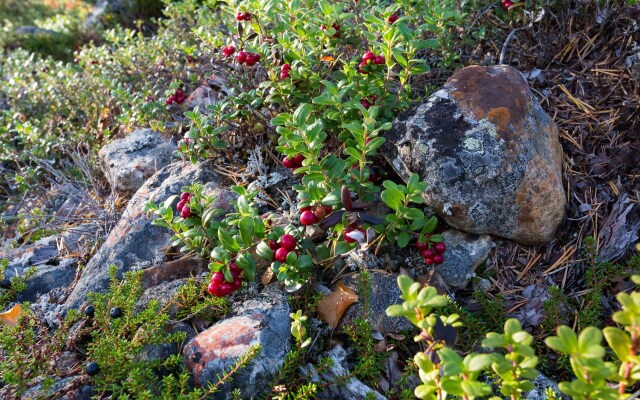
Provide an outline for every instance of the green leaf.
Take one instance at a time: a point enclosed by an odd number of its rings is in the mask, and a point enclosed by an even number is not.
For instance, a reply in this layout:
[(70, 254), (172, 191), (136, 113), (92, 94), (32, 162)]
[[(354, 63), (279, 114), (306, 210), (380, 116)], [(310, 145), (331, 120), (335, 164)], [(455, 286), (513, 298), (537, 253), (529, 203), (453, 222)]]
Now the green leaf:
[(252, 282), (255, 278), (255, 270), (256, 264), (254, 258), (250, 254), (245, 252), (241, 254), (236, 257), (236, 262), (239, 267), (243, 270), (246, 276), (248, 281)]
[(397, 211), (402, 205), (404, 199), (404, 195), (400, 191), (396, 190), (385, 190), (381, 193), (381, 197), (385, 204), (392, 209)]
[(465, 357), (464, 362), (467, 371), (476, 372), (483, 371), (493, 363), (495, 359), (492, 354), (470, 354)]
[(249, 247), (252, 243), (254, 235), (254, 224), (253, 217), (245, 216), (240, 221), (238, 225), (239, 230), (241, 239), (245, 247)]
[(490, 395), (492, 391), (491, 387), (487, 384), (477, 381), (469, 380), (465, 380), (460, 383), (462, 389), (468, 396), (479, 397)]
[(410, 240), (410, 236), (408, 232), (404, 231), (403, 230), (396, 238), (397, 243), (399, 247), (403, 248), (407, 246)]
[(604, 336), (607, 342), (611, 348), (622, 362), (628, 362), (631, 355), (631, 349), (632, 345), (631, 340), (628, 334), (624, 331), (618, 328), (612, 327), (606, 327), (603, 331)]
[(237, 253), (240, 248), (238, 244), (234, 238), (230, 235), (224, 227), (221, 227), (218, 231), (218, 237), (220, 242), (226, 250), (231, 251), (229, 252)]
[(269, 246), (268, 245), (268, 244), (263, 241), (258, 244), (256, 248), (256, 254), (262, 258), (266, 260), (271, 261), (273, 258), (273, 252)]
[(298, 125), (302, 125), (306, 123), (309, 116), (313, 110), (313, 106), (311, 104), (307, 103), (302, 103), (296, 110), (294, 113), (293, 118), (296, 124)]

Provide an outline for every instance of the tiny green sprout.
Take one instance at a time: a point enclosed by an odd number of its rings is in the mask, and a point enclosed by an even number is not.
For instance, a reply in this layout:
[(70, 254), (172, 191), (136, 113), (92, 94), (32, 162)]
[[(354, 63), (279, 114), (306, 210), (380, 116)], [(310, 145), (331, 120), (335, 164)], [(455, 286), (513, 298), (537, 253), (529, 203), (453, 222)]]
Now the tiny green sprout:
[(306, 338), (307, 332), (306, 328), (304, 325), (307, 319), (307, 316), (302, 314), (302, 310), (299, 310), (295, 313), (291, 313), (290, 316), (292, 318), (291, 329), (291, 334), (296, 340), (300, 349), (307, 347), (311, 344), (311, 338)]

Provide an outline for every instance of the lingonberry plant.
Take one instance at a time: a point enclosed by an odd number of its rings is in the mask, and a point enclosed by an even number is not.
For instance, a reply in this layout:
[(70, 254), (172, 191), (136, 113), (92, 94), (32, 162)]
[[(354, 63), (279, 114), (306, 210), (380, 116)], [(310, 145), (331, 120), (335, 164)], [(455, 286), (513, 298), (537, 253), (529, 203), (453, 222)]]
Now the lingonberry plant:
[[(424, 350), (416, 354), (415, 359), (422, 384), (415, 389), (415, 395), (422, 399), (444, 400), (450, 395), (471, 399), (493, 395), (493, 388), (482, 378), (492, 376), (501, 394), (515, 400), (534, 387), (532, 381), (538, 374), (536, 368), (538, 360), (532, 347), (533, 337), (523, 330), (519, 320), (509, 318), (504, 325), (504, 333), (489, 332), (481, 343), (484, 348), (502, 351), (478, 354), (470, 353), (463, 357), (452, 348), (456, 337), (456, 327), (461, 326), (458, 315), (441, 315), (434, 311), (443, 307), (451, 300), (438, 294), (435, 288), (428, 286), (424, 287), (407, 276), (402, 275), (397, 279), (404, 303), (387, 308), (388, 316), (404, 316), (421, 330), (414, 340), (424, 343)], [(629, 391), (640, 379), (640, 360), (637, 355), (640, 344), (640, 291), (628, 293), (623, 292), (616, 295), (622, 309), (613, 314), (613, 319), (620, 327), (609, 326), (601, 330), (595, 327), (588, 327), (577, 334), (571, 327), (559, 326), (556, 330), (557, 335), (548, 337), (544, 342), (549, 348), (569, 356), (575, 378), (570, 382), (560, 382), (559, 387), (562, 392), (574, 399), (585, 400), (616, 400), (629, 398)], [(610, 353), (602, 344), (603, 337), (610, 348)], [(633, 276), (633, 281), (640, 285), (640, 276)], [(614, 359), (609, 360), (607, 354), (615, 355)]]

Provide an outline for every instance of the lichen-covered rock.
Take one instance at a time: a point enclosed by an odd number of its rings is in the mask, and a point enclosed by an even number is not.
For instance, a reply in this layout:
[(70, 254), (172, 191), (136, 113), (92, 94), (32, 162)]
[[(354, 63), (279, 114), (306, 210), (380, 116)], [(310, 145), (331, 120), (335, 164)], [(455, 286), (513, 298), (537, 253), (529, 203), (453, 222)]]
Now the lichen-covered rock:
[(461, 230), (478, 234), (493, 234), (525, 244), (537, 244), (551, 240), (565, 213), (565, 197), (562, 181), (562, 150), (559, 143), (557, 127), (533, 97), (527, 83), (517, 70), (508, 66), (481, 67), (471, 65), (454, 74), (443, 87), (422, 104), (397, 118), (382, 149), (382, 153), (400, 176), (406, 180), (413, 171), (430, 185), (423, 195), (426, 202), (450, 225)]
[(99, 151), (98, 155), (103, 165), (105, 174), (111, 185), (113, 190), (121, 194), (130, 195), (140, 188), (145, 182), (150, 177), (157, 171), (170, 163), (173, 154), (177, 147), (172, 141), (151, 129), (138, 129), (122, 139), (116, 140), (105, 146)]
[[(401, 293), (397, 283), (397, 275), (384, 272), (380, 270), (369, 270), (370, 282), (362, 281), (362, 274), (355, 274), (348, 277), (343, 280), (344, 284), (358, 293), (360, 300), (349, 307), (342, 318), (337, 329), (342, 329), (345, 325), (349, 325), (357, 318), (366, 318), (374, 329), (383, 334), (392, 333), (411, 332), (417, 329), (408, 319), (404, 318), (389, 317), (386, 313), (386, 310), (389, 306), (402, 303)], [(369, 291), (369, 295), (366, 299), (360, 289), (364, 285)], [(364, 302), (367, 303), (367, 312), (365, 315)]]
[(17, 295), (16, 300), (20, 302), (34, 302), (39, 295), (47, 293), (53, 289), (65, 287), (72, 283), (75, 278), (78, 264), (76, 258), (61, 258), (58, 253), (57, 244), (58, 236), (51, 236), (39, 240), (32, 244), (16, 249), (0, 249), (0, 260), (7, 259), (7, 267), (2, 276), (0, 287), (7, 288), (11, 285), (11, 280), (17, 276), (26, 276), (31, 269), (35, 270), (25, 281), (26, 289)]
[[(329, 358), (333, 361), (331, 365), (319, 373), (311, 363), (301, 368), (304, 375), (308, 376), (310, 380), (318, 385), (320, 389), (315, 398), (331, 400), (337, 399), (364, 400), (372, 399), (377, 400), (387, 400), (384, 396), (354, 377), (346, 364), (348, 354), (342, 346), (338, 345), (323, 355)], [(335, 382), (340, 382), (340, 384), (335, 384)]]
[(193, 373), (194, 384), (198, 387), (217, 382), (217, 377), (228, 371), (244, 355), (255, 345), (260, 345), (261, 349), (256, 356), (233, 376), (233, 381), (224, 384), (219, 392), (213, 396), (217, 399), (228, 399), (232, 390), (241, 389), (243, 399), (250, 399), (270, 389), (269, 385), (275, 374), (283, 364), (284, 358), (291, 348), (290, 319), (290, 309), (285, 296), (282, 292), (272, 287), (267, 287), (263, 293), (247, 301), (236, 311), (235, 316), (220, 321), (197, 336), (186, 345), (183, 352), (185, 365), (189, 371)]
[(205, 162), (194, 164), (187, 162), (176, 162), (160, 170), (143, 185), (129, 202), (118, 223), (110, 233), (103, 245), (82, 270), (82, 274), (65, 304), (66, 309), (78, 307), (90, 292), (105, 292), (109, 284), (109, 265), (116, 265), (119, 277), (125, 272), (134, 268), (151, 267), (160, 263), (164, 258), (163, 249), (170, 244), (171, 231), (165, 228), (152, 225), (153, 218), (147, 218), (144, 211), (144, 204), (151, 198), (156, 202), (162, 202), (172, 195), (179, 194), (184, 186), (198, 182), (205, 185), (205, 192), (217, 198), (216, 206), (225, 209), (229, 209), (231, 199), (235, 198), (233, 192), (219, 185), (218, 178), (211, 165)]
[(471, 279), (475, 276), (474, 272), (476, 268), (486, 260), (493, 246), (493, 243), (488, 235), (474, 235), (454, 230), (449, 230), (442, 233), (447, 249), (444, 258), (443, 264), (439, 265), (438, 269), (444, 281), (449, 287), (454, 288), (462, 289), (466, 287)]

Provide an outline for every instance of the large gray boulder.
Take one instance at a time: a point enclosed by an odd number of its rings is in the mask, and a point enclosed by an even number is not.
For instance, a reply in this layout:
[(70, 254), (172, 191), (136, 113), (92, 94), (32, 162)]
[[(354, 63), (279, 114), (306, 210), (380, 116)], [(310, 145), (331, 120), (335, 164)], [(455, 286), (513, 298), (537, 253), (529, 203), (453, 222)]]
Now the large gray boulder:
[(413, 171), (430, 185), (423, 195), (426, 202), (450, 225), (458, 229), (477, 234), (493, 234), (525, 244), (535, 244), (551, 241), (565, 214), (565, 195), (562, 182), (562, 153), (556, 125), (534, 98), (524, 78), (515, 68), (502, 65), (490, 67), (473, 66), (464, 68), (453, 75), (444, 86), (416, 108), (400, 116), (394, 121), (392, 130), (384, 136), (388, 139), (382, 148), (382, 153), (400, 176), (406, 180)]
[(235, 312), (235, 316), (222, 320), (199, 334), (186, 345), (183, 351), (185, 366), (193, 374), (194, 384), (198, 387), (217, 382), (219, 376), (229, 371), (241, 357), (248, 353), (252, 346), (260, 345), (261, 349), (255, 357), (234, 375), (232, 381), (224, 384), (219, 392), (213, 396), (217, 399), (228, 399), (232, 391), (237, 388), (241, 390), (243, 399), (251, 399), (271, 389), (269, 385), (282, 364), (291, 347), (291, 334), (290, 309), (285, 296), (282, 292), (273, 287), (267, 287), (263, 293), (247, 301)]
[(163, 249), (169, 245), (172, 234), (169, 229), (152, 225), (153, 218), (148, 218), (144, 211), (144, 203), (151, 198), (156, 202), (162, 202), (172, 195), (180, 194), (183, 187), (197, 182), (205, 184), (205, 192), (217, 198), (217, 207), (228, 209), (230, 202), (235, 196), (232, 191), (220, 186), (219, 179), (210, 164), (205, 162), (194, 164), (187, 162), (176, 162), (160, 170), (143, 185), (129, 202), (118, 223), (110, 233), (105, 242), (84, 268), (78, 281), (65, 304), (66, 309), (78, 307), (85, 299), (89, 292), (105, 292), (109, 287), (109, 265), (116, 265), (119, 278), (128, 270), (155, 266), (163, 261), (164, 255)]
[(157, 171), (170, 163), (173, 154), (177, 147), (170, 139), (166, 138), (161, 134), (151, 129), (138, 129), (123, 138), (116, 140), (100, 149), (98, 156), (102, 163), (105, 174), (110, 183), (113, 190), (124, 195), (130, 195), (134, 193)]

